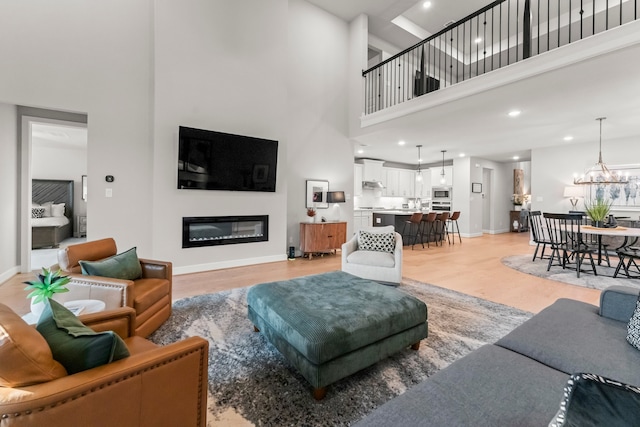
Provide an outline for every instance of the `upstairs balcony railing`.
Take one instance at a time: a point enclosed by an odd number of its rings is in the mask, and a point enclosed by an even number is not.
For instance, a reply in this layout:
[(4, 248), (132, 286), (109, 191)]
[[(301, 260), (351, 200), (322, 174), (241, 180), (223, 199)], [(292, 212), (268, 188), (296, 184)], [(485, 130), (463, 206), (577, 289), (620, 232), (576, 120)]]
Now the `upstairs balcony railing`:
[(498, 0), (411, 47), (363, 72), (365, 92), (365, 114), (370, 114), (505, 66), (619, 26), (638, 19), (638, 0)]

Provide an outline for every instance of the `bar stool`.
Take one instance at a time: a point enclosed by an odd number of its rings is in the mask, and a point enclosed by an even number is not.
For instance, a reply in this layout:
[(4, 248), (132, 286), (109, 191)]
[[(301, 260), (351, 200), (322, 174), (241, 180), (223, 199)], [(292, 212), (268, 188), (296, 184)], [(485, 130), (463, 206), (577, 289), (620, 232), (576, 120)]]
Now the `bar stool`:
[(445, 235), (449, 244), (451, 243), (449, 239), (449, 235), (447, 229), (447, 223), (449, 216), (449, 212), (447, 211), (438, 214), (436, 218), (437, 225), (436, 230), (436, 236), (439, 236), (442, 243), (444, 240)]
[(459, 242), (462, 243), (461, 240), (458, 223), (458, 219), (460, 216), (460, 211), (454, 211), (450, 218), (449, 217), (448, 224), (451, 229), (451, 233), (449, 233), (453, 235), (453, 244), (455, 244), (455, 234), (457, 234), (459, 238)]
[[(416, 212), (411, 215), (410, 220), (406, 220), (401, 234), (404, 236), (406, 227), (409, 226), (409, 232), (408, 236), (409, 238), (413, 237), (412, 250), (419, 235), (421, 239), (422, 246), (424, 249), (423, 237), (423, 233), (421, 229), (421, 225), (423, 214), (420, 212)], [(414, 227), (415, 224), (415, 234), (412, 235), (412, 230)]]
[(424, 215), (422, 219), (423, 225), (423, 237), (425, 233), (425, 227), (426, 229), (426, 236), (428, 247), (430, 247), (430, 241), (432, 234), (437, 246), (435, 225), (436, 221), (437, 213), (435, 212), (430, 212), (425, 217)]

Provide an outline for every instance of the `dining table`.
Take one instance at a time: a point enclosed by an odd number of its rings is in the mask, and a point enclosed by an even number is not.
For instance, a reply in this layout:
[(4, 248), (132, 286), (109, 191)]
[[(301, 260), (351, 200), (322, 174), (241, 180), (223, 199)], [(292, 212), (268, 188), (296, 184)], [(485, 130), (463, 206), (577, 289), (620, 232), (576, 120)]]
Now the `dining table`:
[(623, 247), (627, 247), (635, 245), (640, 237), (640, 228), (619, 226), (603, 228), (587, 225), (583, 225), (580, 229), (581, 233), (594, 235), (598, 236), (598, 265), (601, 265), (602, 259), (602, 236), (620, 237), (624, 238), (622, 244), (615, 249), (619, 249)]

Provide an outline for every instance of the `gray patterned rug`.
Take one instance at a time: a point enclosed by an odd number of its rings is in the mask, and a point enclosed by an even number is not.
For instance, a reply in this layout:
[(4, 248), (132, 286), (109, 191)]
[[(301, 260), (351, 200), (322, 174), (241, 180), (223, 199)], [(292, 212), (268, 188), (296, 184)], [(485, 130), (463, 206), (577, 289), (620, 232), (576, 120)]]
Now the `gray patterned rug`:
[(246, 288), (182, 299), (173, 303), (173, 313), (170, 319), (149, 338), (154, 342), (163, 345), (194, 335), (202, 336), (210, 341), (208, 426), (236, 424), (268, 426), (294, 425), (305, 426), (331, 426), (350, 425), (382, 404), (485, 343), (494, 342), (530, 317), (530, 313), (427, 284), (405, 279), (398, 288), (426, 302), (428, 309), (429, 335), (421, 344), (419, 351), (407, 349), (371, 367), (329, 386), (325, 400), (318, 402), (311, 397), (311, 387), (266, 340), (262, 334), (253, 332), (253, 326), (247, 318)]
[[(596, 265), (597, 277), (592, 273), (581, 273), (580, 278), (578, 278), (575, 270), (567, 269), (563, 270), (561, 266), (554, 265), (547, 272), (548, 260), (545, 259), (541, 260), (537, 258), (532, 263), (532, 255), (515, 255), (506, 257), (501, 260), (503, 264), (518, 271), (539, 277), (579, 286), (601, 290), (613, 285), (621, 285), (640, 288), (640, 280), (636, 279), (628, 279), (624, 275), (619, 273), (618, 277), (614, 279), (613, 275), (618, 262), (617, 258), (613, 257), (610, 259), (612, 267), (608, 267), (604, 261), (602, 265)], [(580, 270), (591, 270), (590, 264)], [(629, 273), (633, 274), (632, 269)]]

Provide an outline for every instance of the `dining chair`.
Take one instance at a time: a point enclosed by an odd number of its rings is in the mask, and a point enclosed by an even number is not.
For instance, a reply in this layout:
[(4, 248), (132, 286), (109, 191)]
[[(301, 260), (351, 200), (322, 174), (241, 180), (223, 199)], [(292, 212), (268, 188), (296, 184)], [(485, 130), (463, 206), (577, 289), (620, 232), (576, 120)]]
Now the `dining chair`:
[(541, 211), (531, 211), (529, 214), (529, 219), (533, 240), (536, 244), (536, 246), (533, 257), (532, 262), (536, 259), (540, 245), (542, 245), (542, 250), (539, 259), (546, 259), (544, 253), (547, 246), (552, 244), (549, 237), (546, 233), (546, 229), (542, 215)]
[(621, 268), (624, 269), (625, 276), (628, 278), (640, 279), (640, 275), (631, 275), (629, 271), (632, 265), (633, 265), (640, 274), (640, 268), (636, 262), (636, 260), (640, 260), (640, 247), (628, 246), (627, 247), (623, 247), (616, 250), (616, 253), (619, 259), (619, 262), (614, 273), (613, 277), (616, 278), (619, 273)]
[(582, 270), (582, 266), (585, 257), (588, 256), (594, 275), (598, 275), (593, 257), (593, 254), (598, 250), (588, 246), (583, 240), (580, 228), (582, 223), (582, 216), (574, 214), (563, 214), (543, 213), (546, 225), (546, 231), (548, 234), (551, 242), (550, 246), (552, 250), (547, 270), (548, 272), (553, 264), (555, 258), (564, 270), (567, 265), (574, 260), (576, 269), (578, 279)]
[[(420, 235), (421, 239), (422, 246), (424, 249), (424, 241), (423, 230), (421, 226), (422, 222), (423, 212), (416, 212), (411, 215), (410, 220), (406, 220), (401, 233), (403, 237), (405, 234), (405, 229), (409, 226), (408, 237), (409, 239), (413, 239), (412, 242), (412, 250), (417, 240)], [(412, 234), (412, 231), (415, 227), (415, 233)]]

